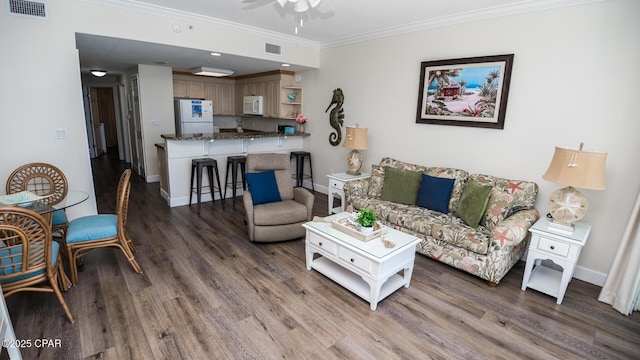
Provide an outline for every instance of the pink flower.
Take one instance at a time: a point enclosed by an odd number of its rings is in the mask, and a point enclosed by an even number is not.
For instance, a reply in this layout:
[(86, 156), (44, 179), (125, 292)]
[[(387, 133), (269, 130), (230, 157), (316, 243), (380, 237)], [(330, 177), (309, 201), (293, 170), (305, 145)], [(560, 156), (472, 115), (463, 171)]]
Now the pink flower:
[(307, 121), (307, 117), (302, 114), (301, 114), (296, 117), (295, 121), (301, 124), (303, 124)]

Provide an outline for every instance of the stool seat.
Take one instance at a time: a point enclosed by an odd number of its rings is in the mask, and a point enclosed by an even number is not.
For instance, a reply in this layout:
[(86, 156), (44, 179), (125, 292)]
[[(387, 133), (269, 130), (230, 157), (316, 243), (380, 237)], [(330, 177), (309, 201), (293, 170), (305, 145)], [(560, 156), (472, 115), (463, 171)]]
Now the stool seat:
[[(296, 180), (296, 187), (302, 187), (304, 178), (311, 179), (311, 190), (315, 192), (313, 177), (312, 165), (311, 156), (310, 152), (304, 151), (292, 151), (290, 154), (290, 159), (295, 159), (295, 174), (292, 174), (292, 178)], [(308, 158), (309, 164), (309, 174), (304, 174), (304, 160)]]
[[(206, 167), (209, 181), (210, 192), (213, 204), (215, 201), (215, 194), (214, 189), (218, 190), (223, 209), (225, 207), (224, 200), (221, 189), (217, 161), (211, 158), (199, 158), (197, 159), (192, 159), (192, 168), (190, 184), (191, 188), (189, 200), (189, 207), (192, 202), (193, 193), (196, 192), (197, 198), (197, 212), (200, 213), (202, 189), (202, 172)], [(193, 186), (194, 176), (196, 180), (196, 187)], [(214, 171), (215, 173), (215, 179), (214, 176)]]
[[(231, 188), (232, 192), (233, 200), (233, 205), (235, 208), (236, 195), (236, 191), (238, 186), (240, 182), (238, 179), (237, 174), (239, 168), (241, 172), (241, 180), (243, 191), (247, 189), (245, 173), (246, 175), (246, 156), (240, 155), (236, 155), (234, 156), (227, 156), (227, 163), (225, 179), (225, 187), (224, 198), (226, 199), (227, 188)], [(231, 183), (229, 183), (229, 177), (231, 174)]]

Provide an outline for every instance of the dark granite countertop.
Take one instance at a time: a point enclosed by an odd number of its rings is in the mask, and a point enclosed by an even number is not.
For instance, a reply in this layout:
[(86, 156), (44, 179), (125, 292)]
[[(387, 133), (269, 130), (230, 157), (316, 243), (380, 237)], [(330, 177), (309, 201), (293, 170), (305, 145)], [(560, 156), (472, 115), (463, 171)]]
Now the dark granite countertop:
[(258, 138), (267, 138), (283, 136), (300, 136), (305, 137), (311, 135), (308, 133), (302, 133), (286, 134), (275, 132), (248, 130), (243, 131), (245, 132), (227, 131), (223, 131), (219, 133), (188, 134), (162, 134), (161, 137), (167, 140), (222, 140), (235, 139)]

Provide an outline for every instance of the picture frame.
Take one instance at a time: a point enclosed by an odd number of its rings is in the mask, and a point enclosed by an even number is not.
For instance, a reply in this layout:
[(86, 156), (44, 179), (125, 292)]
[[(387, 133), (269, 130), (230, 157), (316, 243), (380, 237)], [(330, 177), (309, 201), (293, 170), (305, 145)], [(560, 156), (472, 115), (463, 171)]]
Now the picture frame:
[(416, 119), (416, 123), (503, 129), (504, 125), (514, 54), (497, 55), (421, 62), (419, 90)]

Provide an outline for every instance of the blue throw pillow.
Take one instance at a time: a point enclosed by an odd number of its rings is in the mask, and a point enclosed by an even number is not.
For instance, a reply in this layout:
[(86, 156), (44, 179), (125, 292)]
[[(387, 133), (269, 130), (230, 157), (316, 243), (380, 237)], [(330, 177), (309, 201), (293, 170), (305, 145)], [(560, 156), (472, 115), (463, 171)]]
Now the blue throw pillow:
[(445, 214), (449, 213), (449, 205), (450, 197), (455, 180), (455, 179), (435, 177), (430, 176), (423, 173), (421, 184), (418, 194), (416, 205)]
[(281, 201), (281, 199), (276, 180), (274, 171), (264, 171), (266, 172), (246, 173), (246, 179), (252, 198), (254, 206), (255, 205), (272, 202)]

